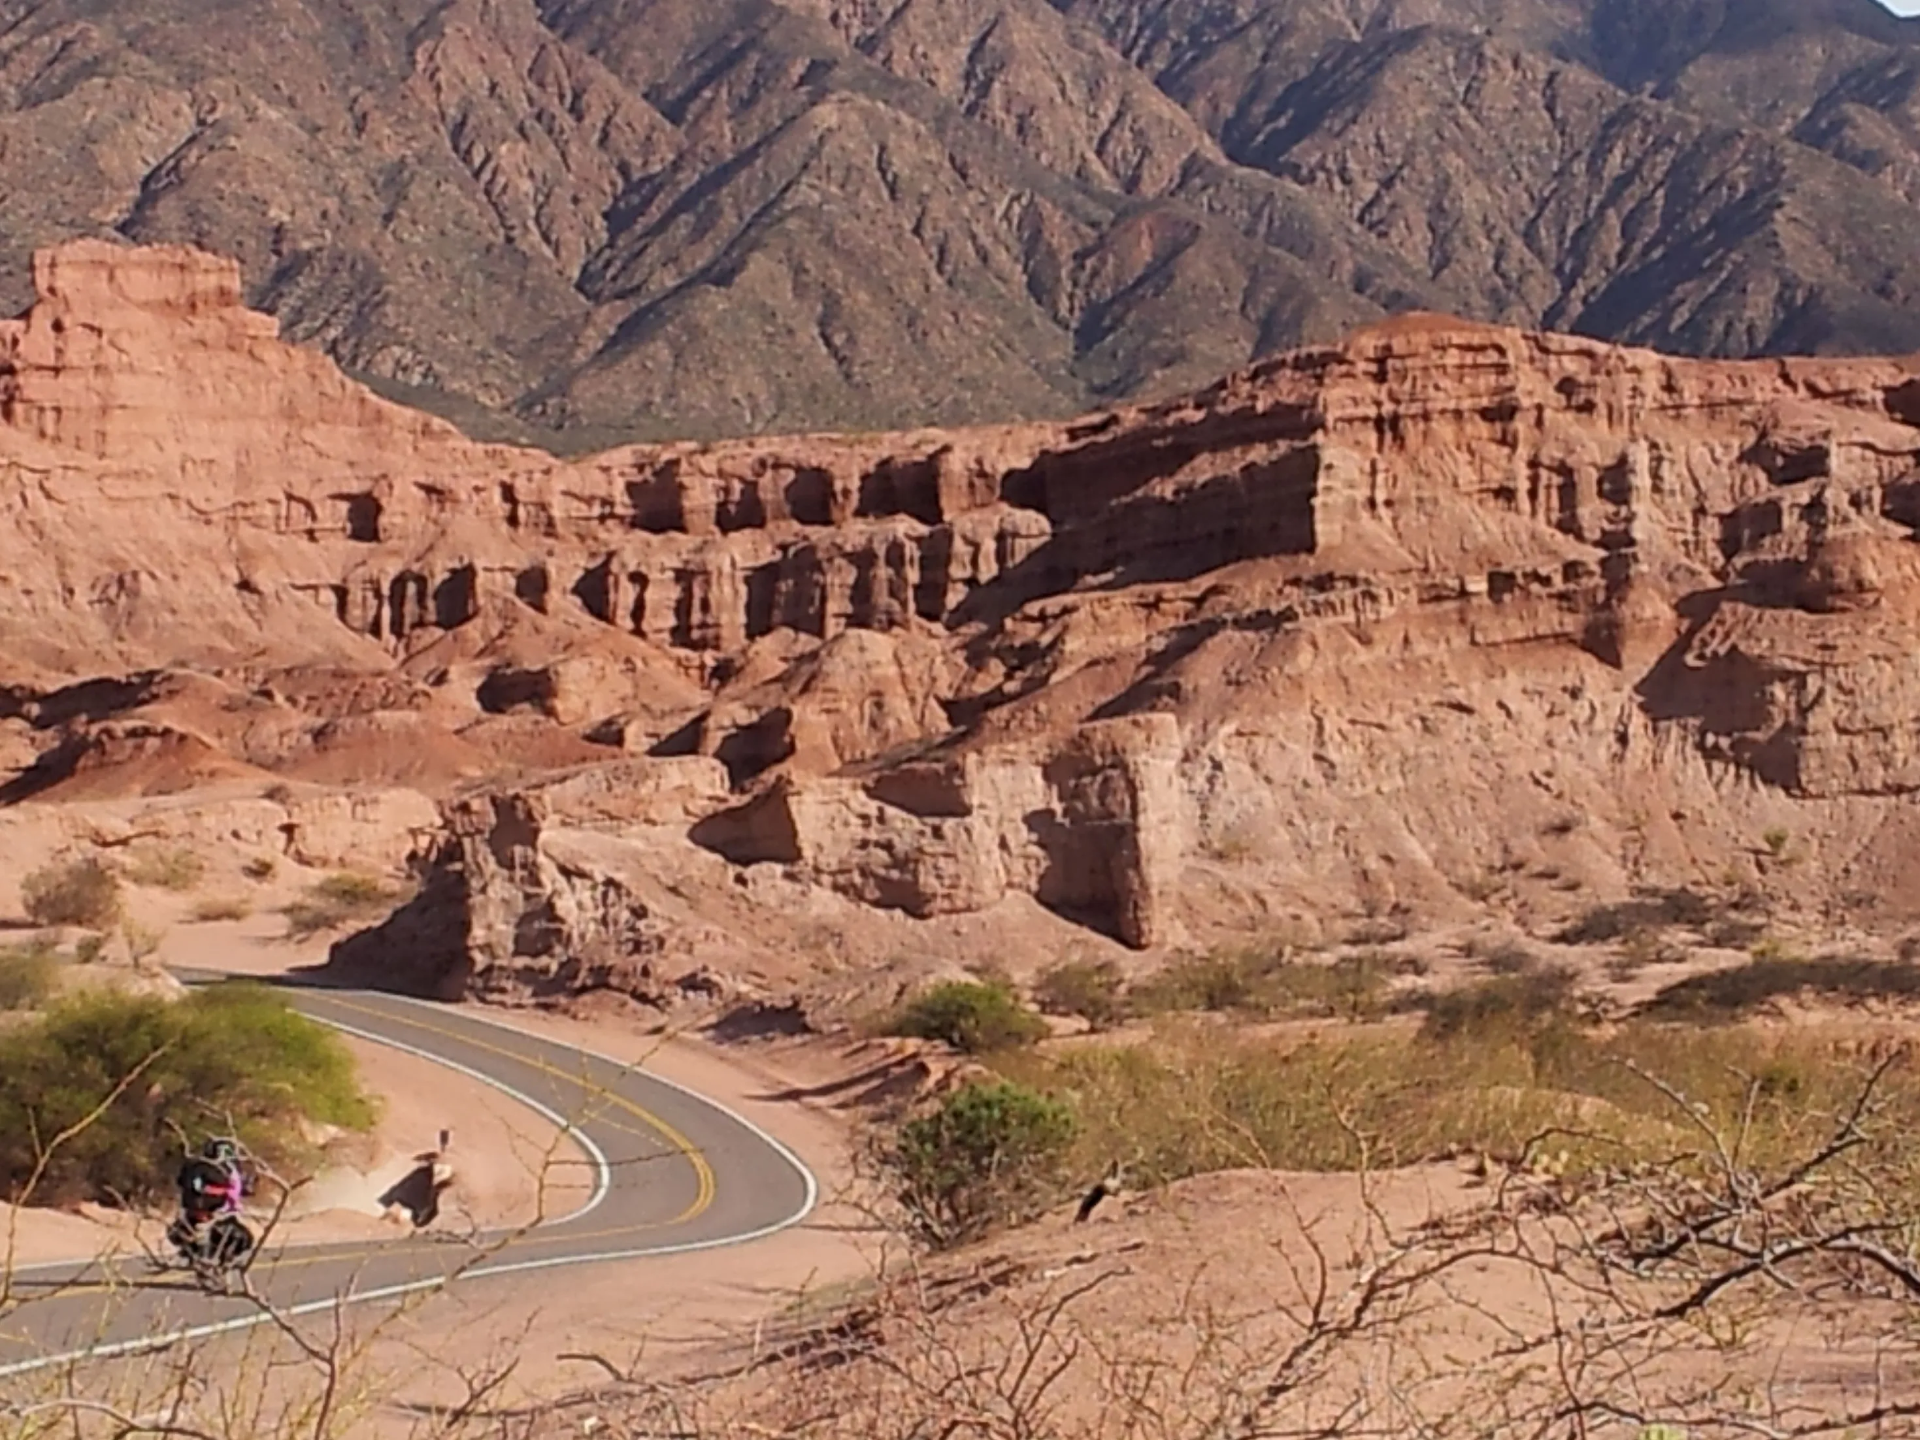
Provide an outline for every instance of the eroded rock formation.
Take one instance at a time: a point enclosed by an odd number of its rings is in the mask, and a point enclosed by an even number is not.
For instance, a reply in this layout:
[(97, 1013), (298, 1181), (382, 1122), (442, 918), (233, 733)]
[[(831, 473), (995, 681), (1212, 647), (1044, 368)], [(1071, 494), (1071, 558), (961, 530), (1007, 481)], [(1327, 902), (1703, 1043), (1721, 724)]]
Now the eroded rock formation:
[(643, 855), (600, 835), (548, 824), (548, 805), (538, 792), (477, 797), (446, 806), (444, 831), (413, 857), (423, 881), (416, 895), (380, 925), (334, 947), (333, 964), (344, 971), (369, 970), (383, 982), (436, 998), (552, 996), (608, 989), (665, 1006), (675, 995), (717, 993), (721, 986), (695, 965), (674, 966), (703, 938), (657, 913), (649, 902)]
[(692, 965), (670, 936), (700, 925), (698, 904), (665, 926), (632, 833), (913, 917), (982, 913), (1018, 894), (1137, 948), (1174, 942), (1212, 906), (1258, 919), (1271, 908), (1442, 902), (1552, 834), (1596, 887), (1730, 863), (1741, 831), (1793, 814), (1831, 842), (1834, 885), (1873, 886), (1898, 799), (1920, 788), (1920, 680), (1910, 641), (1920, 610), (1920, 380), (1906, 360), (1692, 362), (1565, 337), (1410, 315), (1259, 366), (1195, 394), (1060, 425), (626, 448), (575, 461), (468, 441), (447, 425), (375, 399), (242, 308), (232, 265), (198, 253), (81, 244), (41, 256), (39, 306), (0, 330), (1, 724), (38, 756), (9, 794), (42, 797), (177, 753), (212, 774), (419, 785), (449, 806), (420, 902), (342, 951), (346, 961), (386, 944), (434, 988), (533, 989), (603, 984), (658, 995)]
[(1083, 725), (1058, 745), (1011, 746), (943, 761), (909, 762), (880, 769), (865, 779), (777, 780), (745, 803), (697, 823), (692, 838), (740, 864), (775, 863), (863, 902), (923, 917), (986, 909), (1011, 892), (1029, 893), (1059, 913), (1083, 920), (1138, 948), (1160, 941), (1161, 896), (1177, 884), (1191, 829), (1180, 777), (1180, 731), (1172, 715), (1145, 714)]

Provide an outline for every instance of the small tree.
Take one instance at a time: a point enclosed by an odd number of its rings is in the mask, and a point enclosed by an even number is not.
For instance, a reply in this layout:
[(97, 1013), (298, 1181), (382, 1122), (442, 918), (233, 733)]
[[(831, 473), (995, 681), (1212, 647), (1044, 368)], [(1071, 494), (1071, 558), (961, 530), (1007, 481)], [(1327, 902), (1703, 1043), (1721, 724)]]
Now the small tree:
[(25, 915), (37, 924), (49, 926), (68, 925), (97, 929), (109, 929), (120, 913), (120, 883), (112, 871), (92, 857), (61, 865), (49, 865), (27, 875), (20, 888)]
[(882, 1156), (895, 1180), (895, 1193), (916, 1235), (936, 1249), (961, 1243), (996, 1227), (1029, 1219), (1056, 1196), (1062, 1159), (1077, 1130), (1073, 1114), (1064, 1103), (1011, 1081), (968, 1084), (947, 1097), (937, 1109), (904, 1125)]
[(1044, 1020), (1023, 1006), (1011, 989), (1000, 983), (950, 982), (936, 986), (908, 1003), (897, 1016), (891, 1029), (898, 1035), (942, 1041), (965, 1053), (977, 1054), (1032, 1044), (1049, 1033)]

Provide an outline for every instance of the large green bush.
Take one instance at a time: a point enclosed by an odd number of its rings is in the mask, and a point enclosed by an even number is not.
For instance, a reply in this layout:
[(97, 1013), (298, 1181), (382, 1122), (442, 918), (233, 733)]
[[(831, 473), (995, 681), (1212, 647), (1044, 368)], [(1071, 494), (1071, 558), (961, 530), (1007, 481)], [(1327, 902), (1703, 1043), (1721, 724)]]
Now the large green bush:
[(1077, 1131), (1072, 1112), (1064, 1103), (1014, 1082), (971, 1083), (948, 1096), (935, 1111), (905, 1123), (884, 1154), (895, 1183), (895, 1193), (918, 1237), (937, 1247), (960, 1243), (996, 1227), (1029, 1219), (1057, 1195), (1062, 1161)]
[(297, 1168), (311, 1158), (299, 1121), (303, 1118), (348, 1128), (366, 1128), (374, 1119), (373, 1105), (359, 1087), (351, 1055), (334, 1033), (290, 1009), (282, 999), (258, 984), (231, 982), (194, 991), (178, 1002), (101, 990), (62, 1000), (27, 1025), (0, 1035), (0, 1184), (18, 1198), (31, 1181), (33, 1202), (138, 1204), (170, 1191), (181, 1154), (181, 1132), (196, 1140), (209, 1133), (236, 1133), (254, 1151), (275, 1166)]
[(1000, 983), (950, 982), (938, 985), (907, 1003), (893, 1020), (891, 1030), (898, 1035), (942, 1041), (965, 1053), (978, 1054), (1034, 1043), (1049, 1032), (1045, 1021), (1026, 1007), (1008, 987)]

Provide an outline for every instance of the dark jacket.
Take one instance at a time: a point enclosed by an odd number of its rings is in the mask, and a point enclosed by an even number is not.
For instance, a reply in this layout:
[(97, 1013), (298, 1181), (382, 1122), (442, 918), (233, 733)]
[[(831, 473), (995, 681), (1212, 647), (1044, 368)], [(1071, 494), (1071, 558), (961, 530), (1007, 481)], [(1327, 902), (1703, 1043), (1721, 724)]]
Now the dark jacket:
[(218, 1162), (199, 1157), (191, 1157), (183, 1163), (177, 1177), (182, 1209), (194, 1214), (209, 1215), (233, 1205), (237, 1206), (241, 1193), (240, 1178)]

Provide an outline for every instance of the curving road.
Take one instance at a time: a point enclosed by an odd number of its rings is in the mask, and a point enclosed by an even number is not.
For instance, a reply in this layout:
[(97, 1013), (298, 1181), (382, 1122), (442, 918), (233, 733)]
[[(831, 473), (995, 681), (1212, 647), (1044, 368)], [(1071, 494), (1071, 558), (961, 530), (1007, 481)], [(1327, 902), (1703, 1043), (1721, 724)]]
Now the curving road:
[[(477, 1239), (485, 1255), (459, 1240), (404, 1233), (393, 1240), (276, 1248), (270, 1239), (252, 1272), (256, 1287), (281, 1313), (304, 1314), (331, 1308), (343, 1294), (358, 1302), (392, 1299), (440, 1284), (457, 1269), (461, 1285), (552, 1267), (615, 1262), (741, 1243), (794, 1225), (811, 1213), (818, 1185), (803, 1163), (780, 1143), (730, 1110), (659, 1077), (459, 1011), (377, 992), (299, 988), (288, 993), (295, 1008), (342, 1031), (391, 1045), (474, 1076), (571, 1129), (592, 1175), (587, 1201), (528, 1230), (488, 1232)], [(16, 1309), (0, 1325), (0, 1378), (82, 1358), (109, 1358), (261, 1323), (266, 1317), (247, 1299), (204, 1294), (180, 1272), (151, 1275), (143, 1256), (104, 1264), (42, 1266), (16, 1271), (12, 1287)]]

